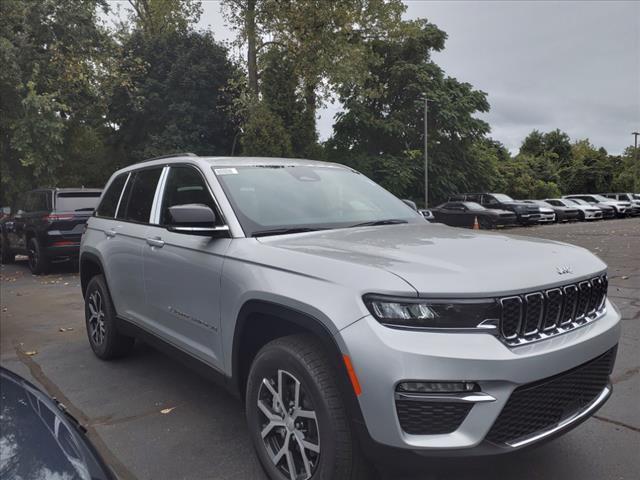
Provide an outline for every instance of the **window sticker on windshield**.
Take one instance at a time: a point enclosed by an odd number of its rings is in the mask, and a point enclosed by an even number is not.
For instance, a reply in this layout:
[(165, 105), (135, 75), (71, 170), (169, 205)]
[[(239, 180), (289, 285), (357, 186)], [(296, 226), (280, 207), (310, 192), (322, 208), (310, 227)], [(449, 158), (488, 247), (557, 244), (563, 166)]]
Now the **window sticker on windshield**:
[(223, 175), (238, 174), (238, 172), (236, 168), (215, 168), (214, 171), (216, 175)]

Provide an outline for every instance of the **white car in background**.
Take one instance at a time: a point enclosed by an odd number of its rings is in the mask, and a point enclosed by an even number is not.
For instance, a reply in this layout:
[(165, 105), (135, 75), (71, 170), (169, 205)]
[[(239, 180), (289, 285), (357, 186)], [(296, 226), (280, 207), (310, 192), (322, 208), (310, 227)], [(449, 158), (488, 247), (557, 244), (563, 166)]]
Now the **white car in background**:
[(564, 199), (557, 199), (549, 199), (543, 200), (546, 202), (554, 206), (563, 207), (575, 208), (579, 210), (579, 218), (581, 221), (590, 220), (603, 220), (603, 212), (601, 208), (584, 203), (578, 203)]
[(606, 205), (614, 208), (617, 217), (625, 217), (631, 210), (631, 203), (628, 201), (620, 201), (611, 199), (598, 194), (575, 194), (565, 196), (562, 198), (577, 199), (583, 200), (591, 204)]

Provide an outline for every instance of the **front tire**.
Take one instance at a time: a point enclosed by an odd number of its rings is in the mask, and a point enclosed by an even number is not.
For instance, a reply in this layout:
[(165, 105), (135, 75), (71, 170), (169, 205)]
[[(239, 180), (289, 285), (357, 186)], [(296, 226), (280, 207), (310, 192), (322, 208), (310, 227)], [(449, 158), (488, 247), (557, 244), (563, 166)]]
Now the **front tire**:
[(274, 480), (339, 479), (361, 479), (370, 478), (358, 447), (353, 439), (342, 398), (336, 383), (337, 373), (326, 353), (310, 335), (295, 335), (277, 339), (264, 346), (257, 354), (249, 373), (246, 391), (246, 416), (251, 437), (261, 463), (269, 477)]
[(27, 243), (28, 251), (28, 264), (30, 269), (33, 274), (38, 275), (46, 274), (49, 269), (49, 262), (45, 250), (36, 237), (30, 238)]
[(85, 318), (88, 337), (91, 348), (97, 357), (103, 360), (108, 360), (127, 355), (133, 348), (135, 339), (118, 333), (116, 325), (116, 314), (103, 275), (96, 275), (89, 281), (85, 295)]

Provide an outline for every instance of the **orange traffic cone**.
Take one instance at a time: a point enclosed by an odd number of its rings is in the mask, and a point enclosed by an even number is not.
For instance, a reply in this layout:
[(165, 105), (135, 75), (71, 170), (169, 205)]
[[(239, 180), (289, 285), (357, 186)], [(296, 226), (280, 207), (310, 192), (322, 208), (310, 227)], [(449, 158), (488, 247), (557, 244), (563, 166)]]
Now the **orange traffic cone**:
[(480, 226), (476, 215), (474, 218), (474, 221), (472, 229), (475, 230), (479, 230), (480, 228)]

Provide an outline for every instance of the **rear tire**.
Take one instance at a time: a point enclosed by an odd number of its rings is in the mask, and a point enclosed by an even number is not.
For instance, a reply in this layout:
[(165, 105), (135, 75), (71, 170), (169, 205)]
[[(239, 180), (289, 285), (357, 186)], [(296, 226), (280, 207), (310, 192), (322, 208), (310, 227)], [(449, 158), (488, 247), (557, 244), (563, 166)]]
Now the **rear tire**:
[(27, 242), (28, 254), (28, 262), (31, 272), (36, 275), (39, 275), (47, 273), (49, 269), (49, 262), (46, 253), (37, 238), (33, 237)]
[(325, 480), (342, 479), (361, 480), (373, 478), (353, 437), (344, 404), (336, 383), (337, 373), (326, 353), (311, 335), (294, 335), (277, 339), (264, 346), (255, 357), (248, 376), (246, 392), (246, 416), (251, 437), (263, 468), (272, 480), (310, 479)]
[(117, 330), (115, 310), (103, 275), (96, 275), (89, 281), (85, 295), (85, 318), (88, 337), (91, 347), (96, 356), (103, 360), (109, 360), (127, 355), (133, 349), (135, 338), (120, 334)]

